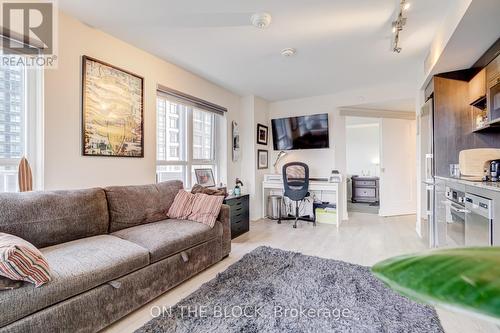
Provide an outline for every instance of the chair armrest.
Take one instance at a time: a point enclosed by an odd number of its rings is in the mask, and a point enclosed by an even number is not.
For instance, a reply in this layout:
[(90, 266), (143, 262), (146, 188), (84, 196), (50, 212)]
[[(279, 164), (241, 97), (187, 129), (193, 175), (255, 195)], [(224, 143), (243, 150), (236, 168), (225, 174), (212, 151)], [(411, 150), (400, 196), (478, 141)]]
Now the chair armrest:
[(230, 210), (230, 206), (223, 203), (217, 220), (221, 223), (223, 227), (222, 244), (222, 256), (225, 257), (231, 252), (231, 231)]

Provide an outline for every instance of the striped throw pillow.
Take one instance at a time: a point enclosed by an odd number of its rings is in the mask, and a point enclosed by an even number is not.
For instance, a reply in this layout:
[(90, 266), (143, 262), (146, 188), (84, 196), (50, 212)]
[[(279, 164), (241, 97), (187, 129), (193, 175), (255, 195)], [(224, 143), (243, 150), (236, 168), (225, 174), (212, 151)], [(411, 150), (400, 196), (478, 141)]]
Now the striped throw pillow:
[(207, 225), (211, 228), (213, 228), (220, 211), (224, 198), (223, 196), (207, 195), (208, 194), (196, 193), (195, 196), (192, 211), (188, 218), (190, 220), (202, 223)]
[(173, 203), (169, 209), (168, 214), (169, 218), (178, 219), (187, 219), (190, 214), (191, 214), (195, 195), (182, 189), (181, 189), (176, 196)]
[(51, 279), (49, 266), (47, 261), (39, 250), (30, 243), (18, 237), (8, 234), (0, 233), (0, 275), (12, 280), (29, 282), (34, 284), (38, 287), (50, 281)]

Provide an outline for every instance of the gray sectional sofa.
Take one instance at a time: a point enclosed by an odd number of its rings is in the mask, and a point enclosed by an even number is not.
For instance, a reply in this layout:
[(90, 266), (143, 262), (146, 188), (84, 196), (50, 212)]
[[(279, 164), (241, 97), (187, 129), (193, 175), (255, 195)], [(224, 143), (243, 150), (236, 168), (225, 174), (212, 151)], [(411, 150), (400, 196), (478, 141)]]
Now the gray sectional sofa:
[(85, 190), (0, 194), (0, 231), (18, 236), (34, 244), (46, 257), (51, 268), (53, 280), (39, 289), (27, 283), (18, 289), (0, 292), (0, 332), (95, 332), (105, 327), (227, 256), (231, 249), (229, 207), (224, 204), (214, 229), (197, 222), (167, 219), (167, 212), (182, 184), (177, 180), (153, 185), (98, 188)]

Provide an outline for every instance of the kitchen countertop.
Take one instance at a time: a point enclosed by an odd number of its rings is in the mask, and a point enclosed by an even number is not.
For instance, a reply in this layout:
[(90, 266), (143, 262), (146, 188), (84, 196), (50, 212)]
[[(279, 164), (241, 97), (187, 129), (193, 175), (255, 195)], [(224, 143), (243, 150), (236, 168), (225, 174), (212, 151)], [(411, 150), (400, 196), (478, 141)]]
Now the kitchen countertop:
[(500, 182), (477, 182), (456, 178), (436, 176), (435, 177), (435, 178), (443, 180), (450, 181), (458, 183), (483, 189), (493, 191), (500, 192)]

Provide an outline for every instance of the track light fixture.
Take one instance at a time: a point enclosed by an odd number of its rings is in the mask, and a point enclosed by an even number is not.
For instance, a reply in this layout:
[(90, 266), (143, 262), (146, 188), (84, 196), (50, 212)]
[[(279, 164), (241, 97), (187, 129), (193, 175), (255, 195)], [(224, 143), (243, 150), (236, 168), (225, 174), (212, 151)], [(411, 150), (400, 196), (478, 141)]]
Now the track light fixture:
[(393, 41), (392, 45), (393, 49), (393, 52), (400, 53), (402, 49), (399, 45), (400, 39), (400, 33), (403, 29), (406, 24), (407, 20), (406, 16), (406, 12), (410, 7), (410, 3), (405, 0), (401, 0), (400, 2), (400, 6), (398, 16), (396, 20), (392, 22)]

